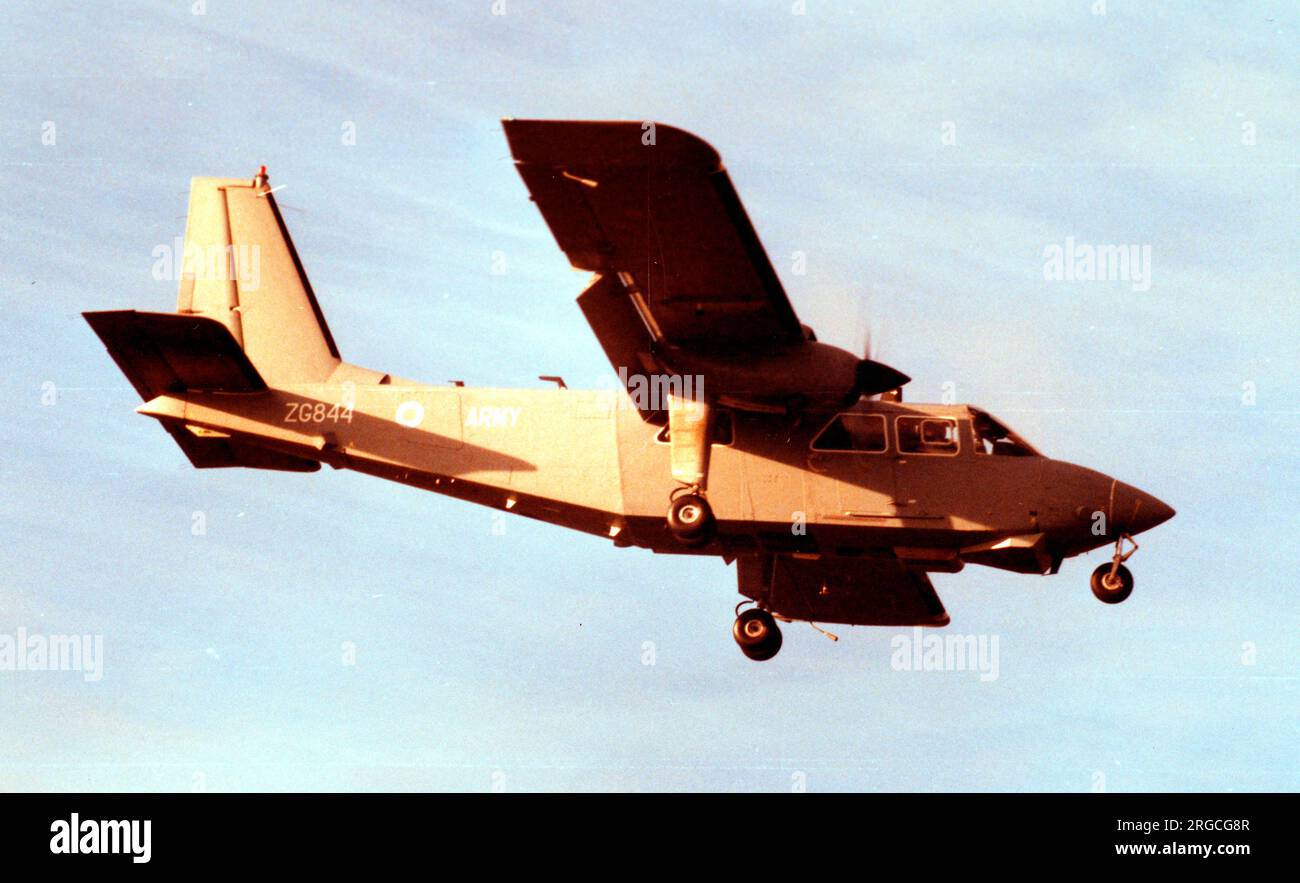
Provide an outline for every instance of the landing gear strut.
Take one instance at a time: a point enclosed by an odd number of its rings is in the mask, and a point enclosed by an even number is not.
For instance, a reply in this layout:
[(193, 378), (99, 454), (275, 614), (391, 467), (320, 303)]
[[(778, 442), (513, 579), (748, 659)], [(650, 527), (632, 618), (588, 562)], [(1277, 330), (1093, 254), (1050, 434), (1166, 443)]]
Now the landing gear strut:
[[(1123, 533), (1117, 540), (1111, 563), (1102, 565), (1095, 569), (1090, 579), (1091, 589), (1095, 597), (1107, 604), (1117, 604), (1127, 599), (1133, 591), (1134, 579), (1130, 571), (1123, 563), (1139, 549), (1138, 545), (1129, 534)], [(1126, 553), (1123, 547), (1126, 540), (1132, 547)]]
[(750, 608), (738, 614), (733, 627), (733, 636), (745, 656), (754, 661), (766, 661), (775, 656), (782, 646), (782, 634), (772, 615), (766, 611), (759, 608)]

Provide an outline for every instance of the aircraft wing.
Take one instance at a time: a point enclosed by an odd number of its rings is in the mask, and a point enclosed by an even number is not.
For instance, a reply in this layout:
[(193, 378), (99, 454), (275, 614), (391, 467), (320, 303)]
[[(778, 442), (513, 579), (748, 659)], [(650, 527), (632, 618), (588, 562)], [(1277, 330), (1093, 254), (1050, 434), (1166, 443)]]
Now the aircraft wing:
[(766, 605), (774, 614), (796, 620), (859, 625), (924, 626), (943, 626), (949, 623), (948, 614), (926, 574), (912, 569), (896, 559), (874, 558), (837, 559), (796, 557), (785, 554), (743, 556), (737, 559), (740, 593)]
[(701, 353), (734, 353), (802, 340), (803, 330), (715, 149), (702, 140), (677, 128), (651, 123), (530, 120), (502, 121), (517, 169), (560, 246), (574, 267), (599, 272), (607, 285), (627, 289), (626, 310), (592, 309), (591, 297), (583, 309), (607, 353), (619, 364), (635, 367), (636, 347), (626, 332), (639, 319), (646, 329), (639, 337)]

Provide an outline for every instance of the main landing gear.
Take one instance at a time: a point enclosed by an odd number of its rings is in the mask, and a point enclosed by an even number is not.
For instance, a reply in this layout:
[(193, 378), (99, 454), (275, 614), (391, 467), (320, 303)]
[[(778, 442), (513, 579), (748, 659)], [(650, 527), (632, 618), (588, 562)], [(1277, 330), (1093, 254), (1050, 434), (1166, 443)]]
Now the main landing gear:
[(708, 545), (716, 530), (716, 522), (711, 508), (705, 496), (711, 443), (712, 408), (707, 402), (670, 396), (668, 422), (671, 470), (673, 479), (681, 485), (671, 494), (666, 519), (669, 530), (676, 539), (688, 548)]
[(745, 656), (754, 661), (766, 661), (775, 656), (782, 646), (782, 634), (773, 616), (767, 611), (755, 607), (739, 612), (733, 626), (733, 636)]
[(691, 488), (689, 492), (676, 497), (672, 500), (667, 513), (667, 524), (674, 537), (687, 546), (706, 545), (711, 538), (716, 526), (712, 510), (706, 498), (697, 489)]
[[(1129, 534), (1124, 533), (1117, 540), (1111, 563), (1101, 565), (1092, 572), (1090, 583), (1092, 591), (1095, 597), (1107, 604), (1119, 604), (1131, 595), (1134, 585), (1133, 575), (1123, 563), (1139, 549), (1138, 545)], [(1125, 540), (1133, 547), (1125, 552), (1123, 548)]]

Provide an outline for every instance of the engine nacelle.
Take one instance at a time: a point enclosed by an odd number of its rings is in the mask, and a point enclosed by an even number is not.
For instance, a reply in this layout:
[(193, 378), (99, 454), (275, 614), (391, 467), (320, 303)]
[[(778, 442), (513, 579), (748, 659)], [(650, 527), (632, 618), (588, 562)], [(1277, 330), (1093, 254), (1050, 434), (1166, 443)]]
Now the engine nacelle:
[(667, 354), (674, 373), (701, 376), (704, 396), (711, 401), (726, 400), (742, 408), (746, 402), (753, 403), (758, 410), (788, 406), (793, 400), (812, 405), (836, 405), (897, 388), (911, 380), (908, 376), (882, 363), (862, 359), (844, 349), (812, 340), (805, 340), (799, 345), (738, 359), (731, 355), (712, 357), (678, 351)]

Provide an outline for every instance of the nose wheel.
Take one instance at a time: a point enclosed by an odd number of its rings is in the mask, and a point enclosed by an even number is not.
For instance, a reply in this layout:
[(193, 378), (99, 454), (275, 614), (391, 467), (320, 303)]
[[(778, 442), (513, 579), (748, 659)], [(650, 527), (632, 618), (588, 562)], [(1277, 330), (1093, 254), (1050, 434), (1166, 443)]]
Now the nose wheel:
[(782, 634), (771, 614), (759, 608), (749, 608), (739, 614), (733, 625), (733, 636), (744, 655), (753, 661), (766, 661), (775, 656), (782, 646)]
[[(1133, 575), (1123, 563), (1138, 550), (1138, 545), (1129, 534), (1121, 534), (1117, 540), (1111, 563), (1100, 565), (1091, 575), (1090, 584), (1093, 595), (1105, 604), (1120, 604), (1131, 595), (1134, 585)], [(1124, 549), (1125, 540), (1132, 545), (1126, 553)]]
[(1117, 604), (1125, 600), (1131, 595), (1134, 584), (1134, 579), (1129, 569), (1121, 564), (1116, 568), (1109, 564), (1104, 564), (1095, 569), (1090, 580), (1091, 589), (1095, 597), (1106, 604)]

